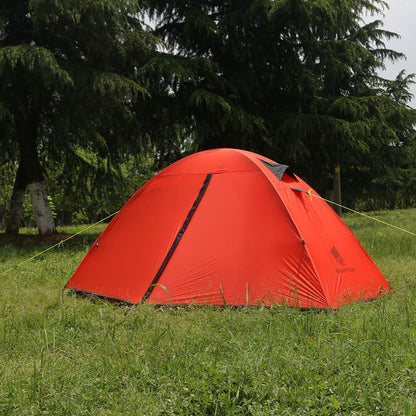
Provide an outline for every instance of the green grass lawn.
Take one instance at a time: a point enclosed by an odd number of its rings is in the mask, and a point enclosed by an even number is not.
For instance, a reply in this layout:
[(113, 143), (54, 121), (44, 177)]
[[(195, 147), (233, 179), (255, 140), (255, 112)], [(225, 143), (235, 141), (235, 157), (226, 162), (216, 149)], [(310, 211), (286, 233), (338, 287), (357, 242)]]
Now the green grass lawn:
[[(91, 243), (103, 227), (94, 228), (84, 237), (68, 243), (0, 277), (0, 415), (121, 415), (416, 415), (416, 237), (388, 228), (371, 220), (345, 214), (344, 219), (376, 262), (395, 291), (374, 301), (348, 305), (333, 313), (329, 311), (318, 313), (280, 307), (263, 308), (215, 309), (211, 307), (187, 308), (157, 308), (147, 305), (131, 308), (70, 296), (62, 292), (62, 288), (86, 253)], [(32, 244), (17, 246), (0, 234), (0, 272), (46, 248)], [(416, 209), (373, 213), (378, 218), (416, 232)], [(64, 232), (76, 232), (80, 228), (66, 228)]]

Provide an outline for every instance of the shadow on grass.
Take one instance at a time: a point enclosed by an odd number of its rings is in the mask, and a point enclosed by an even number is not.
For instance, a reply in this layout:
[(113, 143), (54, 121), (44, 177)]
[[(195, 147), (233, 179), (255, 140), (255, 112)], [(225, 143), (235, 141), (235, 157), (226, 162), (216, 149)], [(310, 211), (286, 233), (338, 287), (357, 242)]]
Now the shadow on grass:
[(101, 231), (91, 231), (77, 235), (72, 238), (69, 238), (74, 234), (66, 232), (61, 232), (49, 235), (29, 234), (7, 235), (3, 232), (0, 232), (0, 249), (15, 248), (23, 248), (29, 251), (33, 250), (38, 251), (56, 245), (56, 249), (63, 248), (73, 248), (76, 252), (80, 249), (85, 249), (86, 246), (91, 246), (93, 242), (97, 239)]

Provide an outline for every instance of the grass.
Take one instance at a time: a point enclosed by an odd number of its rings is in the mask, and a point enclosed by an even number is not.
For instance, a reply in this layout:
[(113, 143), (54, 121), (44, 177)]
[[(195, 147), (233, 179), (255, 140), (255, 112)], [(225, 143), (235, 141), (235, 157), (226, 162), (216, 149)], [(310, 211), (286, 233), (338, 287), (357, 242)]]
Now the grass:
[[(404, 415), (416, 415), (416, 238), (366, 219), (346, 214), (344, 219), (374, 259), (393, 287), (394, 293), (371, 302), (347, 305), (336, 312), (306, 312), (282, 307), (229, 309), (199, 308), (158, 309), (148, 305), (132, 308), (62, 294), (62, 288), (82, 259), (91, 243), (103, 227), (93, 228), (86, 237), (58, 248), (0, 277), (0, 415), (36, 415), (40, 414), (83, 415)], [(18, 247), (0, 234), (0, 272), (46, 248), (30, 244)], [(372, 213), (382, 219), (416, 232), (416, 210)], [(79, 229), (69, 228), (64, 232), (74, 232)]]

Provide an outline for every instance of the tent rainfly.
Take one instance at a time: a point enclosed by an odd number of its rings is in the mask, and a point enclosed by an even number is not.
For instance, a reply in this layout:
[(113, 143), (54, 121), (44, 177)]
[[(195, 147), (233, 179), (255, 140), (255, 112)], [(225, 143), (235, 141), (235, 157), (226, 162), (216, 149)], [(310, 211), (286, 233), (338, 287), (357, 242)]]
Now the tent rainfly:
[(137, 304), (143, 302), (156, 304), (267, 305), (279, 303), (307, 308), (335, 308), (351, 302), (375, 298), (390, 290), (389, 285), (377, 267), (352, 233), (326, 202), (311, 194), (318, 195), (287, 166), (254, 153), (235, 149), (216, 149), (197, 153), (180, 160), (161, 171), (136, 192), (115, 217), (96, 241), (66, 286), (76, 291)]

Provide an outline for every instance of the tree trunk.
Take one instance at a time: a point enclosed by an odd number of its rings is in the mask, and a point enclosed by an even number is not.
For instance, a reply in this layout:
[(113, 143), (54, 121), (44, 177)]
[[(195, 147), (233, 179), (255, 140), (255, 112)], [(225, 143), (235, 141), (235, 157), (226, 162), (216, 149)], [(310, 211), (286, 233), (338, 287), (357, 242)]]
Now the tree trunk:
[(53, 216), (47, 196), (46, 189), (43, 182), (35, 182), (28, 185), (27, 188), (29, 192), (36, 222), (40, 234), (51, 234), (56, 233), (56, 228), (54, 222)]
[(20, 159), (10, 206), (6, 233), (11, 234), (18, 234), (21, 225), (23, 200), (25, 189), (28, 188), (30, 195), (37, 225), (40, 234), (45, 234), (56, 233), (56, 229), (53, 218), (44, 184), (42, 170), (39, 159), (36, 145), (39, 125), (39, 118), (37, 114), (29, 111), (27, 117), (15, 117), (15, 123), (16, 131), (19, 144)]
[(340, 166), (338, 162), (335, 167), (334, 173), (333, 194), (333, 200), (337, 205), (334, 204), (333, 207), (335, 211), (338, 215), (342, 215), (341, 200), (341, 179)]
[(18, 234), (21, 225), (22, 217), (22, 213), (23, 203), (25, 191), (25, 187), (20, 187), (16, 178), (10, 203), (10, 207), (8, 216), (6, 229), (5, 233), (10, 235), (14, 235)]

